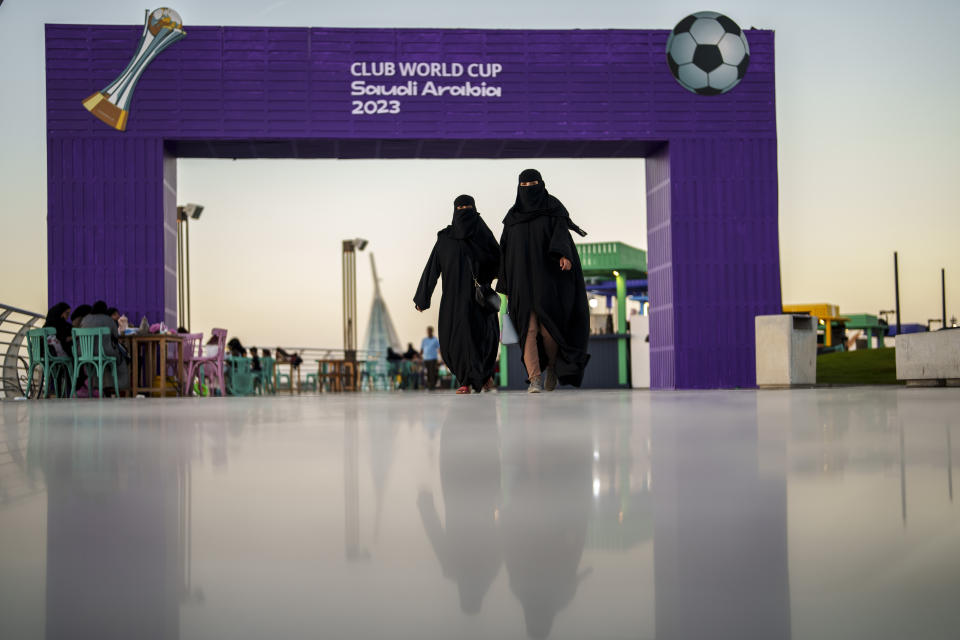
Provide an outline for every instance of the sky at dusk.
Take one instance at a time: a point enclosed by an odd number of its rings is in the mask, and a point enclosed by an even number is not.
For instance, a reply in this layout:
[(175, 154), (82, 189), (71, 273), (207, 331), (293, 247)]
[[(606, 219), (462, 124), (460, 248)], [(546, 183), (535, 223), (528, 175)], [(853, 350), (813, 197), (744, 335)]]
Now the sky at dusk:
[[(960, 23), (960, 2), (928, 0), (907, 4), (889, 1), (798, 2), (731, 0), (716, 4), (658, 1), (582, 3), (569, 0), (467, 3), (379, 0), (356, 3), (183, 0), (172, 5), (189, 25), (526, 28), (670, 28), (688, 13), (709, 9), (723, 12), (744, 26), (776, 30), (780, 251), (784, 302), (832, 302), (847, 314), (893, 308), (892, 252), (900, 252), (903, 321), (920, 322), (940, 316), (940, 267), (947, 269), (948, 315), (960, 315), (960, 161), (956, 152), (960, 138), (960, 50), (954, 38)], [(470, 192), (495, 235), (514, 196), (517, 172), (535, 165), (593, 241), (620, 240), (646, 248), (643, 160), (561, 160), (348, 161), (326, 160), (179, 160), (179, 201), (204, 203), (206, 211), (190, 231), (194, 330), (225, 326), (248, 344), (330, 346), (341, 345), (340, 240), (357, 236), (369, 239), (380, 269), (384, 293), (402, 341), (419, 341), (426, 323), (436, 323), (435, 308), (420, 316), (410, 301), (438, 229), (450, 222), (453, 197)], [(40, 311), (47, 308), (46, 291), (46, 177), (43, 24), (48, 23), (139, 24), (147, 5), (128, 1), (6, 0), (0, 8), (0, 186), (3, 196), (0, 302)], [(367, 254), (358, 259), (360, 334), (362, 340), (373, 289)]]

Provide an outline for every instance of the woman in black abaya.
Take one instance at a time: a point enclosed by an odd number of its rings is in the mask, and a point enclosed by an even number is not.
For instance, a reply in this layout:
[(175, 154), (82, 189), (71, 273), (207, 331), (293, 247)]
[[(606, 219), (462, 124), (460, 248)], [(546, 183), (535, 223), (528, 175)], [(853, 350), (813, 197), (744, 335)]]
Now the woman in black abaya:
[(522, 360), (530, 380), (529, 392), (552, 391), (559, 383), (580, 386), (588, 359), (589, 312), (581, 264), (570, 231), (586, 235), (571, 219), (563, 204), (548, 193), (540, 173), (528, 168), (520, 174), (516, 201), (503, 221), (504, 228), (500, 243), (502, 258), (497, 290), (508, 296), (508, 309), (519, 335)]
[(492, 377), (496, 363), (498, 340), (498, 320), (495, 311), (480, 306), (474, 299), (474, 278), (482, 285), (489, 285), (497, 273), (499, 261), (499, 249), (494, 237), (476, 210), (472, 196), (462, 195), (456, 199), (452, 224), (437, 233), (437, 240), (421, 278), (414, 302), (419, 312), (428, 309), (439, 277), (443, 275), (443, 290), (439, 313), (438, 334), (441, 358), (463, 386), (457, 392), (466, 393), (492, 388)]

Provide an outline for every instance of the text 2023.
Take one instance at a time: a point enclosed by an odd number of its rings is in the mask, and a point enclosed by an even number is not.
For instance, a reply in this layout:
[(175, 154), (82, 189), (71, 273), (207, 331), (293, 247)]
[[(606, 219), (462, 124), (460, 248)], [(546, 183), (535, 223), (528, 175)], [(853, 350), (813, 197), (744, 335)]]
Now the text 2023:
[(396, 100), (371, 100), (365, 101), (353, 100), (351, 115), (368, 115), (391, 114), (398, 114), (400, 111), (400, 101)]

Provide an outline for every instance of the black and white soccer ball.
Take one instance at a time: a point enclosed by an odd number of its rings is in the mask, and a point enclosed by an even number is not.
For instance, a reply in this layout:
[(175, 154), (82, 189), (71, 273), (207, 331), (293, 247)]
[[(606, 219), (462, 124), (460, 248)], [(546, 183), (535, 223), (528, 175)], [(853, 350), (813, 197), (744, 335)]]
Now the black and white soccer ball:
[(716, 95), (728, 92), (742, 80), (748, 68), (750, 56), (748, 43), (745, 33), (733, 20), (717, 12), (703, 11), (688, 16), (679, 22), (673, 30), (667, 42), (667, 61), (673, 75), (682, 86), (698, 95)]

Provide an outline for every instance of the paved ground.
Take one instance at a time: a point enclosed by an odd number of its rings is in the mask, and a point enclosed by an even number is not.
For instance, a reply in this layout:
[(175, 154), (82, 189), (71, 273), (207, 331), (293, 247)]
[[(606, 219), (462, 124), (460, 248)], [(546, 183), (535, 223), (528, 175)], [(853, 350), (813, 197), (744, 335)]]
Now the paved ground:
[(0, 638), (536, 638), (883, 639), (956, 638), (960, 627), (960, 503), (954, 500), (953, 452), (960, 461), (960, 389), (857, 388), (770, 392), (560, 392), (533, 398), (521, 393), (462, 397), (421, 393), (232, 399), (3, 402), (0, 413)]

